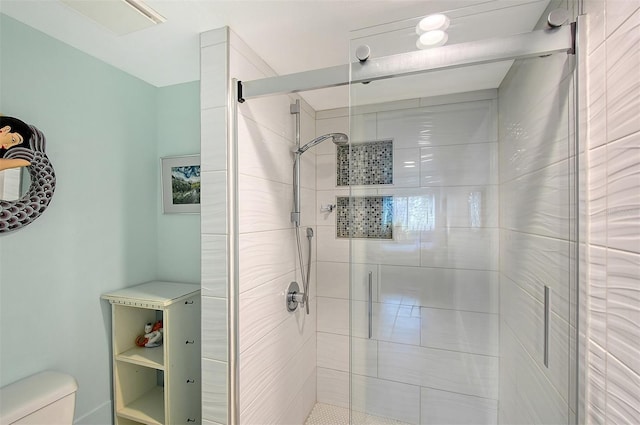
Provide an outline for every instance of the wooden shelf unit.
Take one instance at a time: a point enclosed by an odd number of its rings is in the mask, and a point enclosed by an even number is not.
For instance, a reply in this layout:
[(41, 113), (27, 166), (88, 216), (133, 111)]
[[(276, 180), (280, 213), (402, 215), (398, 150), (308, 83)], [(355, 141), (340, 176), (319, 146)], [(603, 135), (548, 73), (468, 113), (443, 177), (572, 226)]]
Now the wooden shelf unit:
[[(200, 365), (201, 357), (200, 328), (200, 289), (199, 285), (160, 281), (153, 281), (104, 294), (101, 299), (109, 300), (112, 308), (113, 381), (114, 421), (116, 425), (148, 424), (152, 425), (201, 424), (201, 408)], [(150, 348), (138, 347), (135, 343), (136, 337), (144, 333), (144, 324), (163, 320), (163, 342), (161, 346)]]

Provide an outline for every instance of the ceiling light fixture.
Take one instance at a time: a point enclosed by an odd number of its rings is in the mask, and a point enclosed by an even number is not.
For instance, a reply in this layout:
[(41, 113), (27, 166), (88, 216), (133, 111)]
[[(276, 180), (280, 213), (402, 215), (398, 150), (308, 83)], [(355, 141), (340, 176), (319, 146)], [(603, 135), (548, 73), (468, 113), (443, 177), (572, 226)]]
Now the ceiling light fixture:
[(449, 27), (450, 23), (450, 19), (446, 15), (442, 14), (434, 14), (424, 17), (416, 26), (416, 33), (419, 35), (430, 31), (439, 30), (445, 31)]
[(445, 14), (434, 14), (424, 17), (416, 26), (416, 33), (420, 36), (415, 45), (420, 49), (425, 49), (444, 45), (448, 40), (448, 34), (444, 31), (449, 28), (450, 20)]
[(420, 36), (415, 45), (420, 49), (425, 49), (435, 47), (443, 46), (448, 40), (448, 35), (445, 31), (439, 30), (435, 30), (426, 32)]

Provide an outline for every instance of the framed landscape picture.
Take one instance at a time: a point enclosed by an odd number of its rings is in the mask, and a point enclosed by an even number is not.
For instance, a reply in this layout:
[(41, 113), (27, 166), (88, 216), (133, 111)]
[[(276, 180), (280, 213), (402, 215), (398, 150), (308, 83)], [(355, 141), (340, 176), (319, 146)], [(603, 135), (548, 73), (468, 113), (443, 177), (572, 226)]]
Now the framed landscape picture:
[(200, 169), (200, 155), (188, 155), (184, 156), (167, 157), (161, 158), (162, 183), (163, 201), (163, 213), (200, 213), (200, 186), (201, 182)]

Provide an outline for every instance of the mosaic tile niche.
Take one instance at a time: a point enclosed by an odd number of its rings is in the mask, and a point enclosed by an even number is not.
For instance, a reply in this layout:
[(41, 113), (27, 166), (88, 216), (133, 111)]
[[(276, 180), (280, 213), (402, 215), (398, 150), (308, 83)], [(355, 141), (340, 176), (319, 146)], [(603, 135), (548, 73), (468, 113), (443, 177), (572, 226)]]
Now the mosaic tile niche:
[(360, 185), (368, 185), (393, 184), (393, 140), (382, 140), (376, 141), (339, 146), (337, 148), (336, 168), (337, 186)]
[(360, 196), (358, 197), (337, 197), (337, 211), (336, 220), (337, 238), (348, 238), (387, 239), (393, 239), (393, 196)]

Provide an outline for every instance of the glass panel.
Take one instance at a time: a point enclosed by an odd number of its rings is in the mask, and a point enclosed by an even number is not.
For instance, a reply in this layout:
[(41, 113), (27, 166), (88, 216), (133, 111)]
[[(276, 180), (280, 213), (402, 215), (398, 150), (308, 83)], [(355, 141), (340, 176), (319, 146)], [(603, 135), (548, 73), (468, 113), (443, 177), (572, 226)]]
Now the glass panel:
[[(573, 292), (575, 264), (573, 149), (574, 104), (573, 57), (564, 53), (547, 57), (480, 65), (460, 69), (350, 85), (350, 152), (340, 160), (348, 163), (349, 200), (342, 198), (344, 219), (342, 233), (350, 236), (350, 408), (351, 424), (528, 423), (569, 423), (575, 421), (575, 313)], [(508, 3), (512, 6), (497, 8), (496, 2), (477, 4), (447, 12), (450, 19), (448, 45), (530, 31), (544, 24), (548, 1)], [(416, 19), (354, 31), (350, 45), (354, 56), (361, 45), (368, 45), (374, 58), (416, 50)], [(383, 158), (358, 159), (363, 151), (383, 141), (392, 142), (390, 179), (382, 181), (359, 179), (353, 176), (380, 175)], [(386, 198), (388, 207), (357, 207), (374, 204)], [(383, 237), (385, 223), (391, 223), (391, 239)]]

